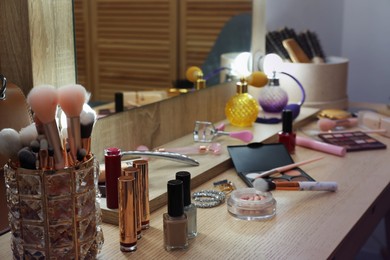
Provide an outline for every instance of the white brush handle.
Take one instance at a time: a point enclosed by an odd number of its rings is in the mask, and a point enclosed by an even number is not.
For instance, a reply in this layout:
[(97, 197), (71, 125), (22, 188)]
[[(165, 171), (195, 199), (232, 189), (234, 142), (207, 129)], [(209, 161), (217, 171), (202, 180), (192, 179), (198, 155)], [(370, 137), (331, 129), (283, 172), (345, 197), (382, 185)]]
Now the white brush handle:
[(338, 187), (338, 186), (336, 182), (312, 182), (309, 181), (305, 182), (299, 182), (299, 184), (300, 190), (307, 191), (336, 191)]

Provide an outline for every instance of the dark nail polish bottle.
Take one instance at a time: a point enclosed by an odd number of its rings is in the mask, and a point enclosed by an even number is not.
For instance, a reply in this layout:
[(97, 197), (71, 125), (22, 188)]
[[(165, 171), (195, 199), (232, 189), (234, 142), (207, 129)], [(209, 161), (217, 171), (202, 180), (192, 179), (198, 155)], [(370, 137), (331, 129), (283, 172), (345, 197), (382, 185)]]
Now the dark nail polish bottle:
[(293, 115), (291, 110), (286, 110), (286, 109), (282, 111), (282, 131), (278, 133), (279, 141), (279, 143), (283, 143), (290, 154), (293, 154), (295, 151), (296, 138), (296, 134), (293, 130), (292, 124), (293, 120)]

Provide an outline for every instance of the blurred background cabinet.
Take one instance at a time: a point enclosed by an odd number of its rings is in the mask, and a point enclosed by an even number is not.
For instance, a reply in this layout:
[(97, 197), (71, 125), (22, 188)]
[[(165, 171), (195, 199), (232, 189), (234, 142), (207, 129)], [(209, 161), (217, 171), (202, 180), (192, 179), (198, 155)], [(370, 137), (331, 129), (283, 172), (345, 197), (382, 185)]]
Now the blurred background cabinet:
[(160, 89), (166, 89), (172, 86), (174, 80), (185, 78), (185, 71), (190, 66), (201, 66), (211, 49), (222, 27), (232, 16), (243, 13), (251, 13), (252, 0), (104, 0), (74, 0), (75, 35), (77, 66), (77, 82), (85, 86), (92, 94), (92, 99), (100, 101), (113, 101), (114, 93), (120, 91), (128, 91)]

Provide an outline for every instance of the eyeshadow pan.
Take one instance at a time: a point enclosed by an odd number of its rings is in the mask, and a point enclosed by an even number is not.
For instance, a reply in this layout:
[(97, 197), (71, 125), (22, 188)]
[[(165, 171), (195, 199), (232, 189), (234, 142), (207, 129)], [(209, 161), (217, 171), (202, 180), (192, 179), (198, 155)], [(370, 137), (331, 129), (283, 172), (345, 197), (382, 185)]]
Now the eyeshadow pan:
[(353, 131), (355, 132), (343, 133), (345, 134), (337, 133), (333, 133), (320, 134), (317, 136), (325, 142), (335, 145), (342, 146), (346, 148), (347, 152), (367, 150), (380, 149), (386, 149), (386, 145), (383, 143), (361, 131)]
[(309, 181), (308, 178), (307, 178), (304, 176), (297, 176), (299, 177), (294, 177), (290, 180), (295, 181)]
[(297, 170), (291, 170), (283, 173), (286, 175), (291, 176), (301, 176), (301, 172), (300, 172)]

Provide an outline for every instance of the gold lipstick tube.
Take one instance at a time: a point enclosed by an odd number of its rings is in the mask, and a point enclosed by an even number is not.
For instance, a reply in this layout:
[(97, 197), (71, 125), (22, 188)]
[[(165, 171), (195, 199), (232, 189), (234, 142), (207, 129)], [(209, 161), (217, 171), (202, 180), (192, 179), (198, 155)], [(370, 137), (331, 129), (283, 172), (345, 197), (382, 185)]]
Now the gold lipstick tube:
[(129, 166), (129, 167), (124, 168), (122, 171), (122, 175), (125, 176), (130, 176), (134, 178), (135, 182), (135, 190), (134, 195), (135, 205), (135, 209), (137, 218), (136, 219), (137, 233), (137, 237), (139, 240), (142, 236), (141, 232), (142, 230), (142, 226), (141, 222), (142, 216), (141, 207), (141, 181), (140, 170), (137, 168)]
[(128, 176), (120, 176), (118, 179), (118, 184), (119, 218), (120, 242), (120, 250), (123, 252), (131, 252), (137, 250), (137, 233), (136, 220), (135, 199), (134, 201), (135, 193), (135, 181), (134, 177)]
[(148, 161), (144, 160), (136, 160), (134, 161), (133, 162), (133, 166), (139, 169), (140, 169), (141, 183), (141, 219), (142, 229), (144, 230), (149, 228), (150, 224), (150, 216), (149, 195), (149, 188), (148, 167)]

